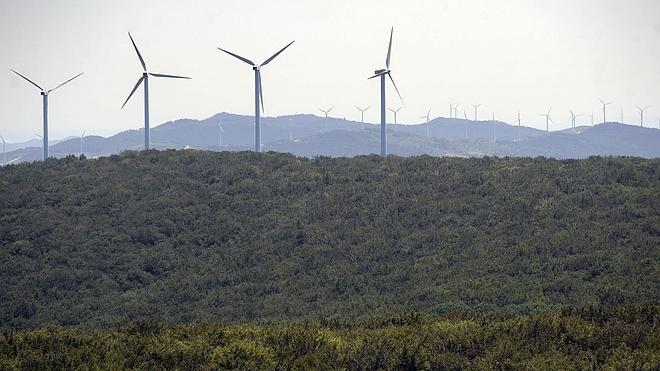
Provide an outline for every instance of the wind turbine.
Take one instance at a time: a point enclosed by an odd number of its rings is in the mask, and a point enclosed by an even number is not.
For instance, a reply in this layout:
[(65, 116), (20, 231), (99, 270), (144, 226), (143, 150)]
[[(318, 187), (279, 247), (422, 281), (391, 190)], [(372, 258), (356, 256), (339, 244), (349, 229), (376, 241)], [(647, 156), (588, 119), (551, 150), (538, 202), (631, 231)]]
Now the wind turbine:
[(518, 142), (520, 142), (521, 138), (520, 130), (521, 128), (521, 122), (520, 111), (518, 111), (517, 116), (517, 120), (515, 121), (517, 124), (518, 128), (517, 132), (518, 136)]
[(219, 131), (219, 141), (220, 151), (222, 151), (223, 144), (223, 140), (224, 130), (221, 122), (218, 123)]
[(291, 118), (289, 118), (289, 139), (291, 144), (293, 141), (293, 136), (292, 132), (293, 126), (293, 119)]
[(129, 31), (129, 37), (138, 57), (143, 70), (142, 76), (138, 80), (136, 84), (125, 101), (121, 108), (123, 109), (140, 85), (144, 82), (144, 124), (145, 146), (145, 150), (150, 149), (150, 127), (149, 104), (149, 76), (163, 78), (186, 79), (191, 79), (188, 77), (155, 73), (151, 73), (147, 71), (146, 64)]
[(83, 151), (84, 138), (86, 131), (83, 131), (83, 132), (80, 137), (80, 155), (82, 156), (84, 152)]
[(354, 107), (359, 110), (361, 113), (361, 120), (362, 128), (364, 131), (364, 114), (370, 107), (363, 108), (356, 106)]
[(381, 83), (381, 122), (381, 156), (383, 157), (387, 156), (387, 137), (386, 114), (386, 76), (389, 77), (403, 105), (403, 100), (391, 75), (390, 65), (393, 34), (393, 28), (392, 26), (386, 60), (386, 69), (377, 69), (369, 79), (380, 77)]
[(465, 109), (463, 110), (465, 121), (465, 139), (467, 140), (469, 139), (468, 130), (468, 119), (467, 114)]
[(427, 115), (418, 117), (421, 119), (426, 118), (426, 134), (427, 138), (430, 138), (430, 135), (429, 128), (431, 108), (429, 108)]
[(643, 127), (644, 116), (644, 112), (649, 108), (651, 107), (649, 106), (647, 106), (643, 108), (639, 106), (635, 106), (640, 112), (640, 126)]
[(0, 137), (1, 141), (2, 139), (3, 147), (3, 166), (6, 166), (6, 143), (4, 138), (1, 134)]
[(328, 130), (328, 115), (334, 108), (334, 106), (326, 110), (320, 109), (318, 110), (324, 113), (325, 117), (325, 132), (329, 131)]
[(549, 122), (553, 122), (551, 118), (550, 114), (552, 107), (551, 107), (546, 114), (541, 114), (541, 116), (546, 118), (546, 131), (549, 132)]
[(395, 131), (399, 130), (397, 128), (398, 121), (397, 120), (397, 116), (398, 112), (404, 107), (399, 107), (399, 108), (395, 110), (390, 108), (388, 108), (394, 115), (394, 125)]
[(296, 41), (294, 40), (281, 49), (273, 55), (264, 61), (261, 65), (257, 65), (250, 60), (221, 48), (218, 49), (250, 65), (251, 65), (255, 75), (255, 152), (261, 152), (261, 138), (260, 115), (260, 103), (263, 111), (263, 99), (261, 75), (260, 70), (278, 56), (286, 49)]
[(606, 121), (606, 107), (611, 104), (615, 102), (611, 101), (612, 102), (606, 102), (601, 99), (600, 100), (601, 104), (602, 102), (603, 108), (603, 123), (607, 122)]
[(472, 105), (472, 106), (474, 109), (474, 121), (477, 121), (477, 112), (478, 108), (482, 105), (480, 104), (478, 105)]
[(585, 115), (581, 114), (576, 114), (571, 110), (569, 110), (571, 117), (571, 122), (572, 128), (575, 128), (576, 126), (576, 118), (583, 116)]
[(43, 136), (40, 137), (43, 139), (43, 160), (47, 159), (49, 156), (48, 131), (48, 97), (50, 93), (75, 79), (84, 73), (81, 73), (60, 84), (54, 88), (47, 90), (44, 89), (23, 75), (12, 69), (10, 70), (24, 79), (39, 89), (41, 92), (43, 108)]

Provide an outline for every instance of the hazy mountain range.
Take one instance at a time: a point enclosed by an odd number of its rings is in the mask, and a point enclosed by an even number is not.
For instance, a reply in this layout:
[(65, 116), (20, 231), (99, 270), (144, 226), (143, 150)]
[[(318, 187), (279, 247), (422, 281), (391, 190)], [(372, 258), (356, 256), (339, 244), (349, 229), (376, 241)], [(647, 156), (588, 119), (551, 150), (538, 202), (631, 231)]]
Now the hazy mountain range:
[[(660, 130), (616, 123), (608, 123), (550, 132), (523, 126), (519, 128), (499, 121), (476, 121), (460, 119), (436, 118), (427, 124), (407, 125), (388, 125), (388, 145), (390, 154), (405, 156), (419, 155), (472, 157), (487, 156), (511, 156), (569, 158), (582, 158), (596, 155), (633, 156), (648, 158), (660, 157)], [(266, 117), (262, 119), (262, 130), (263, 150), (285, 152), (301, 156), (351, 156), (378, 153), (380, 137), (378, 125), (361, 123), (337, 118), (328, 118), (326, 127), (326, 118), (305, 114), (291, 116)], [(158, 149), (193, 149), (233, 151), (251, 150), (253, 146), (254, 128), (253, 117), (224, 113), (220, 113), (204, 120), (181, 119), (154, 127), (151, 132), (152, 147)], [(108, 156), (126, 150), (138, 150), (143, 148), (144, 135), (141, 129), (121, 132), (109, 137), (89, 136), (84, 137), (84, 154), (88, 157)], [(15, 163), (42, 159), (42, 150), (39, 142), (35, 140), (21, 144), (7, 144), (7, 160)], [(58, 141), (51, 141), (50, 150), (51, 156), (62, 157), (71, 154), (80, 155), (80, 138), (73, 137)], [(221, 122), (224, 132), (221, 137), (219, 126)]]

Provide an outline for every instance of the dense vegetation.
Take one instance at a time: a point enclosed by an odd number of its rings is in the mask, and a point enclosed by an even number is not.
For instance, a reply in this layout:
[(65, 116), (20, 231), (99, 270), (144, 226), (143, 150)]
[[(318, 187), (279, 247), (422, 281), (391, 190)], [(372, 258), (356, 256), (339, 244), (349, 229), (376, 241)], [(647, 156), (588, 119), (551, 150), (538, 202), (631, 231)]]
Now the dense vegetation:
[(353, 325), (303, 324), (274, 327), (261, 327), (250, 325), (212, 325), (202, 324), (165, 327), (153, 322), (139, 322), (120, 330), (84, 333), (73, 329), (51, 328), (34, 331), (0, 333), (0, 369), (243, 369), (256, 370), (279, 369), (362, 369), (367, 370), (390, 369), (536, 369), (559, 370), (582, 369), (651, 370), (660, 368), (660, 319), (657, 307), (630, 307), (611, 311), (599, 309), (559, 314), (493, 317), (473, 316), (457, 316), (439, 319), (428, 319), (412, 315), (373, 321)]
[[(282, 154), (218, 153), (192, 151), (148, 151), (92, 160), (69, 158), (0, 168), (0, 325), (6, 329), (35, 328), (51, 324), (96, 329), (117, 326), (146, 317), (171, 325), (201, 322), (273, 324), (304, 320), (364, 318), (412, 311), (435, 315), (459, 311), (514, 313), (539, 313), (595, 305), (657, 304), (659, 296), (660, 196), (660, 161), (631, 158), (592, 158), (577, 161), (513, 158), (460, 159), (423, 157), (382, 159), (373, 156), (344, 159), (304, 159)], [(67, 337), (67, 331), (26, 333), (20, 336)], [(124, 335), (100, 334), (96, 341), (120, 341)], [(229, 327), (230, 331), (266, 331), (248, 327)], [(416, 336), (416, 330), (401, 328), (403, 336)], [(177, 327), (171, 333), (190, 332), (191, 328)], [(488, 340), (490, 330), (480, 329)]]

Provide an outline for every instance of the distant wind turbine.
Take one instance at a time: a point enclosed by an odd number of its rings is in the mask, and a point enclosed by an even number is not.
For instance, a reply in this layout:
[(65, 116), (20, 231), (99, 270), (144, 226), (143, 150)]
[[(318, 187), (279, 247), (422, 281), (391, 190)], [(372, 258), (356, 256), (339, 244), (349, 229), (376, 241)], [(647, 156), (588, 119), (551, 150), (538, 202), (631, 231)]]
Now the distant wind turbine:
[(480, 104), (478, 105), (472, 105), (472, 106), (474, 109), (474, 121), (478, 121), (477, 120), (478, 115), (477, 117), (478, 108), (482, 105)]
[(1, 141), (2, 139), (3, 147), (3, 166), (6, 166), (6, 143), (4, 138), (1, 134), (0, 137)]
[(360, 108), (362, 107), (355, 106), (355, 108), (359, 110), (361, 113), (361, 120), (362, 128), (364, 131), (364, 113), (370, 108), (369, 106), (365, 108)]
[(463, 110), (465, 121), (465, 139), (467, 140), (469, 139), (468, 130), (468, 119), (467, 114), (465, 109)]
[(144, 83), (144, 120), (145, 150), (150, 149), (150, 127), (149, 104), (149, 76), (163, 78), (186, 79), (191, 79), (187, 77), (155, 73), (151, 73), (147, 71), (146, 64), (139, 50), (130, 33), (128, 33), (129, 37), (138, 57), (143, 70), (142, 77), (139, 78), (136, 84), (125, 101), (121, 108), (123, 109), (140, 85), (140, 84)]
[(386, 60), (386, 69), (377, 69), (369, 79), (380, 77), (381, 83), (380, 85), (381, 89), (381, 150), (381, 156), (383, 157), (387, 156), (387, 137), (386, 114), (386, 76), (389, 77), (403, 105), (403, 100), (394, 81), (391, 74), (390, 65), (392, 46), (393, 32), (393, 28), (392, 26)]
[(426, 134), (427, 138), (430, 138), (430, 133), (429, 128), (430, 124), (430, 117), (431, 109), (430, 107), (426, 115), (424, 116), (418, 117), (421, 119), (426, 119)]
[(36, 87), (41, 91), (43, 108), (43, 136), (39, 136), (43, 139), (43, 160), (47, 159), (49, 156), (48, 129), (48, 98), (49, 94), (59, 88), (75, 79), (83, 74), (83, 72), (73, 77), (53, 88), (49, 90), (45, 90), (35, 83), (23, 75), (12, 69), (10, 70)]
[(291, 118), (289, 118), (289, 139), (292, 144), (293, 141), (293, 119)]
[(601, 99), (600, 100), (601, 104), (602, 102), (603, 108), (603, 123), (607, 122), (606, 119), (606, 107), (611, 104), (615, 102), (612, 102), (614, 101), (606, 102)]
[(640, 112), (640, 126), (643, 127), (644, 119), (644, 112), (651, 106), (647, 106), (643, 108), (639, 106), (635, 106)]
[(81, 157), (84, 153), (83, 148), (84, 142), (84, 138), (86, 131), (83, 131), (83, 132), (80, 137), (80, 155)]
[(223, 140), (224, 132), (223, 126), (221, 122), (218, 123), (219, 133), (219, 143), (220, 151), (222, 151), (223, 144)]
[(255, 152), (261, 152), (261, 138), (260, 115), (263, 110), (263, 99), (261, 73), (260, 70), (278, 56), (286, 49), (294, 43), (295, 39), (273, 55), (264, 61), (261, 65), (257, 65), (250, 60), (221, 48), (218, 49), (252, 66), (255, 76), (255, 148)]
[(325, 132), (328, 132), (328, 115), (334, 108), (334, 106), (326, 110), (320, 109), (318, 110), (324, 113), (325, 117)]
[(550, 114), (552, 107), (551, 107), (546, 114), (541, 114), (541, 116), (546, 118), (546, 131), (549, 132), (549, 122), (552, 122), (551, 116)]
[(572, 128), (575, 128), (576, 126), (576, 118), (579, 117), (583, 116), (583, 114), (576, 114), (571, 110), (569, 110), (571, 117), (571, 122)]
[(403, 107), (399, 107), (399, 108), (395, 110), (391, 108), (388, 108), (388, 110), (389, 110), (393, 113), (394, 117), (394, 128), (396, 132), (397, 130), (397, 123), (398, 125), (397, 116), (398, 113), (402, 108)]
[(517, 132), (518, 136), (518, 140), (516, 141), (520, 142), (521, 138), (521, 134), (520, 129), (521, 131), (521, 122), (520, 111), (518, 111), (517, 116), (517, 120), (515, 121), (517, 124), (518, 128)]

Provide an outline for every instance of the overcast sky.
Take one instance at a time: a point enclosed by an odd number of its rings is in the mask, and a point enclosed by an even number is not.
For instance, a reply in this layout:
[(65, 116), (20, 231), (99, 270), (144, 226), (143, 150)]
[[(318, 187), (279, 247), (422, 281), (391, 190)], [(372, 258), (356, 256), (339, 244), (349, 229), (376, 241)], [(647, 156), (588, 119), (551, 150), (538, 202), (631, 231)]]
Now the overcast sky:
[[(650, 105), (645, 125), (657, 127), (660, 114), (660, 1), (656, 0), (396, 0), (334, 0), (330, 1), (222, 0), (0, 0), (0, 67), (0, 131), (10, 142), (26, 140), (41, 132), (41, 102), (38, 90), (9, 71), (12, 67), (48, 89), (82, 71), (86, 75), (50, 95), (50, 134), (53, 139), (86, 132), (104, 135), (142, 126), (142, 94), (140, 90), (123, 110), (119, 109), (142, 70), (126, 32), (132, 33), (151, 71), (192, 76), (192, 81), (150, 79), (152, 126), (180, 118), (203, 119), (221, 111), (253, 115), (253, 75), (250, 67), (216, 50), (220, 46), (260, 62), (295, 38), (295, 44), (262, 70), (266, 116), (319, 112), (318, 108), (336, 106), (332, 116), (359, 119), (355, 105), (372, 106), (366, 117), (370, 122), (378, 121), (379, 88), (376, 80), (367, 80), (374, 70), (384, 66), (389, 28), (395, 26), (392, 65), (393, 75), (406, 102), (398, 121), (412, 124), (431, 107), (433, 117), (449, 115), (449, 102), (458, 102), (461, 115), (470, 104), (483, 104), (479, 118), (495, 117), (510, 123), (520, 109), (525, 124), (542, 129), (546, 123), (540, 114), (553, 106), (554, 130), (568, 127), (568, 108), (587, 115), (578, 123), (588, 123), (593, 109), (596, 123), (603, 120), (598, 98), (616, 101), (609, 109), (608, 118), (619, 120), (623, 107), (626, 122), (639, 123), (639, 114), (633, 105)], [(388, 105), (400, 105), (390, 87)]]

